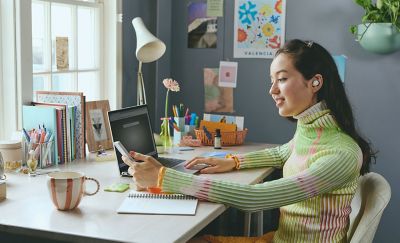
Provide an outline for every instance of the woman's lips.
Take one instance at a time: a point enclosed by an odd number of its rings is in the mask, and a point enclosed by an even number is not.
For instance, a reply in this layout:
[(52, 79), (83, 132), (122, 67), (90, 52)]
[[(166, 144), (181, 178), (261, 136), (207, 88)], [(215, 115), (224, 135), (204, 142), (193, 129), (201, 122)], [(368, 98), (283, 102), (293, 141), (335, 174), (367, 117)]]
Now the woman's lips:
[(277, 98), (275, 99), (276, 105), (277, 106), (281, 106), (283, 104), (284, 100), (283, 98)]

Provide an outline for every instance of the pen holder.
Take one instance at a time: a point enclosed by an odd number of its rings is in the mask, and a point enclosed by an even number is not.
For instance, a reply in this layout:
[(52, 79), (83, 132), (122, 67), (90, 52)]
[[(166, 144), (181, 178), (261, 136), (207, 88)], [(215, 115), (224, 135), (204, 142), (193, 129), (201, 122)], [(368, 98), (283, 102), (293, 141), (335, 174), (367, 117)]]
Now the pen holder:
[(174, 117), (174, 120), (176, 124), (180, 131), (181, 132), (185, 132), (185, 118), (183, 117)]
[(39, 143), (35, 143), (29, 142), (26, 140), (24, 140), (23, 153), (23, 163), (33, 172), (38, 168), (42, 169), (51, 166), (55, 164), (54, 144), (54, 140), (50, 140), (47, 142)]
[(181, 140), (186, 133), (184, 132), (176, 131), (175, 129), (173, 139), (173, 144), (175, 145), (179, 145), (181, 141)]

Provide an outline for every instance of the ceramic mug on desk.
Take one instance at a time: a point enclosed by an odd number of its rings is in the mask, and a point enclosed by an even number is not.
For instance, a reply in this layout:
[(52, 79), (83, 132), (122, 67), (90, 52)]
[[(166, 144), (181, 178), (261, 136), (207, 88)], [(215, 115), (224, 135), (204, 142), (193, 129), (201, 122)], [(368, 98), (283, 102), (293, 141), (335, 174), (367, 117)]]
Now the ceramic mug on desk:
[[(47, 179), (47, 185), (51, 199), (56, 208), (60, 210), (70, 210), (76, 208), (79, 204), (84, 194), (90, 196), (94, 195), (99, 191), (100, 187), (98, 180), (91, 178), (86, 177), (83, 173), (77, 172), (70, 172), (63, 171), (59, 172), (53, 172), (48, 174)], [(86, 180), (90, 180), (96, 183), (97, 189), (92, 193), (88, 193), (85, 188)]]

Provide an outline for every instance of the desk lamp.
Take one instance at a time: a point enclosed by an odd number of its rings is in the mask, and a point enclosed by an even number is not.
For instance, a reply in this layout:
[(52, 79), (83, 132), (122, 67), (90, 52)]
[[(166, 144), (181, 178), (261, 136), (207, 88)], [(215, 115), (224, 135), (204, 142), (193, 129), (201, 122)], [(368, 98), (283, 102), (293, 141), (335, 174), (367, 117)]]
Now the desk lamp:
[(136, 52), (136, 56), (139, 62), (137, 77), (137, 105), (146, 104), (146, 97), (143, 78), (142, 71), (141, 72), (142, 67), (142, 63), (147, 63), (152, 62), (157, 60), (165, 53), (166, 47), (164, 43), (153, 35), (146, 27), (140, 17), (137, 17), (132, 20), (132, 24), (135, 30), (136, 34), (137, 43)]

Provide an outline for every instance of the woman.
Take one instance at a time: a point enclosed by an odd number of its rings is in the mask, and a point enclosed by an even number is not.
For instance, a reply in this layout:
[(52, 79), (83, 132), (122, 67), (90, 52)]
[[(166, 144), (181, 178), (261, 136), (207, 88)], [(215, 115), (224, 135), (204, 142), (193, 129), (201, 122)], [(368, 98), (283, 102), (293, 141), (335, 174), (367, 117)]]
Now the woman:
[[(369, 144), (356, 132), (352, 111), (334, 61), (329, 52), (317, 43), (291, 40), (278, 50), (270, 67), (271, 85), (269, 92), (275, 102), (281, 116), (297, 120), (297, 127), (293, 139), (281, 146), (240, 155), (233, 155), (226, 159), (204, 158), (195, 158), (187, 163), (188, 168), (200, 163), (211, 165), (200, 173), (210, 173), (225, 172), (230, 170), (268, 166), (283, 168), (283, 178), (255, 185), (244, 185), (211, 180), (197, 176), (189, 175), (165, 168), (151, 157), (132, 152), (134, 158), (145, 162), (133, 164), (129, 170), (139, 187), (160, 187), (163, 191), (183, 193), (207, 200), (226, 204), (244, 210), (252, 211), (280, 207), (280, 217), (278, 229), (273, 236), (273, 242), (345, 242), (351, 209), (350, 204), (356, 190), (359, 175), (367, 173), (373, 156)], [(209, 236), (207, 240), (223, 240), (223, 238)], [(268, 234), (265, 239), (273, 234)]]

